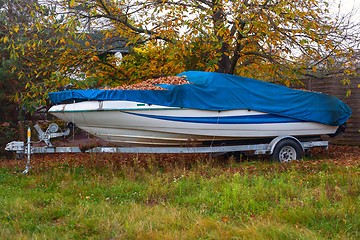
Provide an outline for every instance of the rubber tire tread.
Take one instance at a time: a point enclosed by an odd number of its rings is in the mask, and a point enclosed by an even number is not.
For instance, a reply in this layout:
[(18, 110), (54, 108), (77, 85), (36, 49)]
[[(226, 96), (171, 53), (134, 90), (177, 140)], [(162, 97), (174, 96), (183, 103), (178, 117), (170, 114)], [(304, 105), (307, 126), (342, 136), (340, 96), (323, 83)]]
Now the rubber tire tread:
[(284, 139), (277, 143), (272, 154), (271, 155), (271, 159), (272, 161), (281, 162), (279, 158), (279, 154), (282, 148), (288, 146), (289, 146), (295, 149), (296, 153), (296, 160), (298, 160), (302, 159), (303, 155), (303, 149), (299, 143), (294, 140), (290, 139)]

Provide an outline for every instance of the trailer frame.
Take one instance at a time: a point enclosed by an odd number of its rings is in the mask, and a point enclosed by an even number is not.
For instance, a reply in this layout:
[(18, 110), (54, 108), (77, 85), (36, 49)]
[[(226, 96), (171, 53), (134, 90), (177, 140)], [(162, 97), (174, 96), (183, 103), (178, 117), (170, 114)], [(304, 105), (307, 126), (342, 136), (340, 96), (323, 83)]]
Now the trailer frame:
[[(298, 159), (301, 159), (303, 153), (314, 147), (320, 147), (328, 149), (329, 141), (301, 141), (295, 137), (291, 136), (277, 136), (268, 143), (256, 144), (249, 144), (217, 146), (174, 147), (113, 147), (107, 146), (95, 147), (84, 152), (88, 153), (133, 153), (137, 154), (144, 153), (163, 154), (167, 153), (182, 154), (207, 153), (216, 154), (223, 154), (231, 152), (247, 152), (252, 151), (256, 155), (261, 155), (266, 154), (271, 156), (271, 159), (280, 162), (287, 162)], [(52, 122), (44, 133), (38, 125), (34, 127), (38, 134), (39, 142), (43, 141), (47, 146), (40, 147), (32, 146), (33, 142), (31, 140), (31, 130), (29, 126), (27, 133), (27, 142), (13, 141), (6, 145), (5, 150), (15, 152), (17, 157), (20, 158), (27, 154), (26, 168), (22, 173), (27, 174), (31, 168), (30, 161), (32, 154), (70, 153), (79, 153), (83, 152), (79, 147), (54, 147), (50, 140), (51, 138), (55, 138), (63, 136), (67, 136), (70, 132), (68, 129), (63, 132), (58, 132), (58, 126)]]

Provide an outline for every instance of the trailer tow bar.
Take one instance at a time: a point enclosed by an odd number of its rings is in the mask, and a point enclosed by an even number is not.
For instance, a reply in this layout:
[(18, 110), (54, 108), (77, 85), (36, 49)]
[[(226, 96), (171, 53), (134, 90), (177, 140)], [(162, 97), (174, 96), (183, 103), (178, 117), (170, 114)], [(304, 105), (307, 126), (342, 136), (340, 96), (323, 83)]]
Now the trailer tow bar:
[[(12, 151), (16, 153), (17, 158), (22, 158), (22, 156), (27, 155), (26, 169), (21, 173), (26, 174), (30, 171), (31, 167), (31, 154), (42, 153), (77, 153), (81, 152), (80, 147), (54, 147), (49, 139), (67, 136), (71, 133), (69, 128), (64, 131), (59, 132), (59, 128), (57, 124), (51, 123), (45, 131), (42, 130), (39, 125), (36, 124), (34, 127), (38, 134), (38, 142), (31, 142), (31, 129), (32, 128), (28, 127), (27, 134), (27, 142), (25, 143), (21, 141), (12, 141), (6, 145), (5, 150)], [(39, 143), (44, 141), (45, 146), (40, 147), (32, 146), (31, 143)]]

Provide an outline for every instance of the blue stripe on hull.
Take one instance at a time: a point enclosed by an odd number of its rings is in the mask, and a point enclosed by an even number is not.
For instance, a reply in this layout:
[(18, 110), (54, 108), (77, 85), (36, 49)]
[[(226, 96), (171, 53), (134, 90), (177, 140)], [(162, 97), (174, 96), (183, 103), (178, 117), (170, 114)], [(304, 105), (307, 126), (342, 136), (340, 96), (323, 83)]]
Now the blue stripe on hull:
[(286, 123), (305, 122), (301, 120), (270, 114), (254, 115), (249, 115), (231, 116), (209, 117), (189, 117), (167, 116), (162, 116), (146, 114), (132, 113), (127, 112), (125, 113), (148, 118), (150, 118), (162, 120), (182, 122), (193, 123), (216, 124), (261, 124), (282, 123)]

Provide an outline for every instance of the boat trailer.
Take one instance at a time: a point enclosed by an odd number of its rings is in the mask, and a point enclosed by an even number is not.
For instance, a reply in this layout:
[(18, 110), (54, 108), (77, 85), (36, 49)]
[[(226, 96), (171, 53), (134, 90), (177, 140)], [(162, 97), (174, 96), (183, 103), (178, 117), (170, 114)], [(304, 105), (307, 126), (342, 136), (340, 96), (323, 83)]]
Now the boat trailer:
[[(90, 153), (133, 153), (137, 154), (144, 153), (172, 153), (183, 154), (206, 153), (222, 155), (220, 154), (235, 152), (244, 152), (253, 151), (255, 155), (266, 154), (270, 155), (272, 160), (280, 162), (288, 162), (292, 160), (301, 159), (304, 152), (314, 147), (328, 148), (329, 142), (327, 141), (300, 141), (296, 138), (292, 136), (278, 136), (269, 143), (261, 144), (252, 144), (224, 146), (183, 147), (109, 147), (103, 146), (90, 149), (84, 152)], [(51, 123), (45, 132), (37, 123), (34, 127), (38, 134), (38, 141), (36, 142), (31, 141), (31, 128), (28, 126), (27, 135), (27, 142), (17, 141), (12, 141), (6, 145), (5, 150), (15, 152), (17, 158), (22, 158), (27, 155), (26, 169), (22, 173), (27, 174), (31, 168), (30, 163), (31, 154), (70, 153), (79, 153), (83, 152), (79, 147), (54, 147), (49, 139), (67, 136), (71, 133), (69, 127), (65, 131), (61, 132), (57, 124)], [(40, 147), (33, 146), (31, 144), (44, 142), (46, 146)]]

